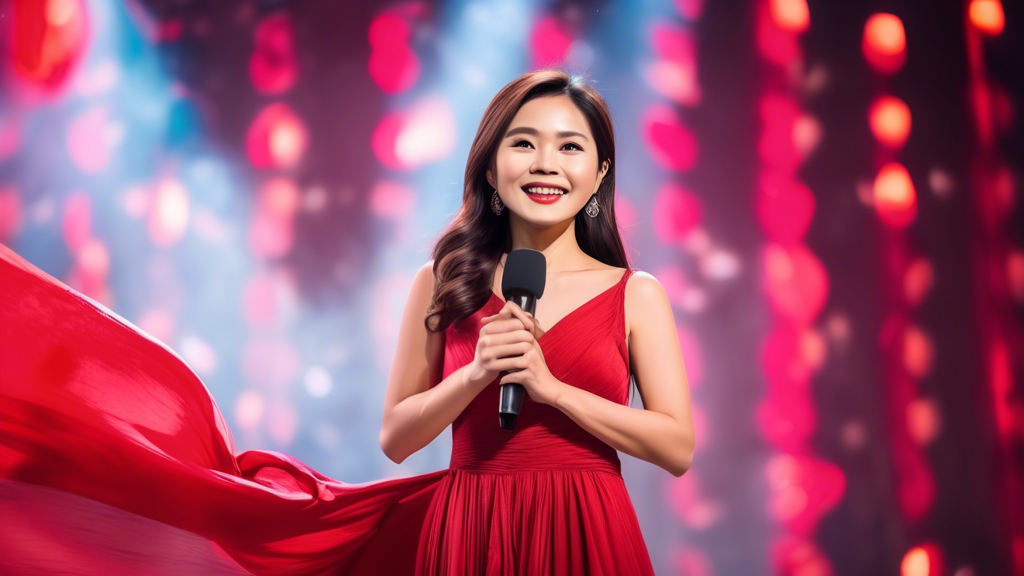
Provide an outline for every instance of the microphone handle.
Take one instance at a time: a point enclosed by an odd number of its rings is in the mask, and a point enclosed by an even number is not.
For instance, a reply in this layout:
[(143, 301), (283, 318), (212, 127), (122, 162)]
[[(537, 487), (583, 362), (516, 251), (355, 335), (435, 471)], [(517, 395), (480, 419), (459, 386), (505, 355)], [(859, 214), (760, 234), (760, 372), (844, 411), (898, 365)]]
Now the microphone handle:
[[(518, 383), (501, 384), (499, 411), (499, 423), (502, 430), (514, 430), (525, 394), (525, 387)], [(506, 301), (513, 301), (522, 309), (531, 315), (535, 314), (536, 297), (531, 293), (520, 292), (506, 297)], [(502, 370), (499, 375), (499, 380), (510, 372)]]

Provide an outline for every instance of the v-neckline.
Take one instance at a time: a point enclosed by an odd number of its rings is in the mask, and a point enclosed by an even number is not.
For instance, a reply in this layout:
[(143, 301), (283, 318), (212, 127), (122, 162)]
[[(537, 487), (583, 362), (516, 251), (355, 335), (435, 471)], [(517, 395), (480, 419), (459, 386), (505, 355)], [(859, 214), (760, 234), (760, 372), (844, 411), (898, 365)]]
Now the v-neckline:
[[(539, 337), (537, 339), (538, 343), (546, 337), (558, 327), (571, 317), (579, 312), (586, 307), (618, 286), (626, 277), (631, 268), (627, 267), (620, 278), (617, 282), (577, 307), (565, 315), (554, 324)], [(491, 296), (490, 301), (495, 301), (502, 305), (506, 302), (502, 297), (489, 290)]]

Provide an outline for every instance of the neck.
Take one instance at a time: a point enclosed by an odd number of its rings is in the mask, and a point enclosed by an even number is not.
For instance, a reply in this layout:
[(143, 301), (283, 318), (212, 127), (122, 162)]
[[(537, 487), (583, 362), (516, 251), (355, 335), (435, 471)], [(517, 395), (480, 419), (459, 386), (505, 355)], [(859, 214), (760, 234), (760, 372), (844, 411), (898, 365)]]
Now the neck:
[(571, 219), (554, 225), (541, 227), (535, 226), (512, 214), (510, 225), (512, 240), (512, 250), (526, 248), (539, 251), (544, 254), (548, 271), (555, 272), (577, 269), (583, 266), (584, 253), (578, 244), (575, 234), (575, 220)]

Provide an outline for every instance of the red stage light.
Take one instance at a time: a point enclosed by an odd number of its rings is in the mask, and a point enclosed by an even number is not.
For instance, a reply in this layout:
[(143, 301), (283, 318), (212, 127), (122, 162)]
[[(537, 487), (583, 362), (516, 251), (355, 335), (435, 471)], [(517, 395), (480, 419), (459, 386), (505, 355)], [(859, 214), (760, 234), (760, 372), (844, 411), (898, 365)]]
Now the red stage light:
[(897, 72), (903, 65), (906, 58), (906, 38), (903, 23), (897, 16), (887, 13), (877, 13), (868, 18), (865, 24), (862, 41), (862, 50), (868, 63), (878, 71), (887, 74)]
[(294, 32), (292, 23), (286, 13), (276, 13), (267, 17), (258, 24), (254, 32), (254, 48), (249, 63), (249, 71), (251, 80), (256, 89), (262, 93), (275, 94), (287, 91), (294, 85), (298, 74), (298, 65), (294, 50)]
[(940, 549), (935, 544), (927, 543), (911, 548), (905, 555), (901, 563), (900, 576), (938, 576), (945, 573), (943, 567), (944, 563), (943, 556)]
[(771, 16), (776, 25), (781, 29), (796, 33), (801, 33), (807, 30), (810, 25), (810, 17), (806, 0), (770, 0), (769, 7)]
[(371, 54), (368, 66), (369, 73), (374, 82), (385, 92), (389, 94), (396, 94), (409, 89), (414, 85), (420, 74), (420, 66), (419, 61), (414, 51), (403, 45), (387, 49), (374, 49)]
[(246, 150), (251, 163), (257, 168), (291, 168), (295, 166), (304, 153), (307, 143), (307, 133), (304, 125), (298, 116), (294, 114), (288, 106), (282, 103), (276, 103), (268, 106), (257, 115), (249, 129), (246, 139)]
[(871, 106), (869, 113), (869, 124), (872, 132), (878, 141), (887, 146), (894, 149), (902, 147), (909, 136), (911, 129), (911, 115), (909, 107), (900, 99), (890, 96), (881, 96)]
[(768, 6), (760, 1), (757, 5), (756, 36), (756, 44), (759, 51), (767, 61), (778, 66), (785, 66), (801, 57), (801, 51), (798, 41), (798, 36), (792, 32), (779, 27), (772, 18)]
[(978, 29), (987, 35), (994, 36), (998, 35), (1003, 31), (1005, 24), (1005, 18), (1002, 6), (1000, 0), (972, 0), (969, 7), (969, 17), (972, 24)]
[(647, 144), (652, 153), (653, 159), (664, 168), (677, 171), (688, 171), (694, 166), (697, 160), (697, 141), (693, 134), (683, 123), (671, 107), (658, 105), (646, 111), (643, 123), (643, 132)]
[(757, 216), (762, 226), (770, 239), (782, 243), (793, 243), (802, 239), (806, 233), (813, 218), (816, 204), (814, 196), (806, 186), (795, 180), (777, 175), (771, 172), (765, 172), (760, 175), (756, 199)]
[(770, 303), (775, 312), (789, 321), (800, 326), (807, 326), (817, 318), (820, 313), (829, 292), (829, 277), (824, 267), (814, 254), (805, 245), (799, 244), (787, 247), (777, 244), (769, 244), (766, 249), (763, 257), (764, 267), (763, 283)]
[(555, 16), (546, 16), (536, 22), (530, 35), (529, 42), (532, 66), (536, 68), (559, 64), (564, 60), (574, 39), (572, 35)]
[(11, 42), (15, 73), (32, 85), (53, 93), (60, 88), (85, 54), (89, 31), (89, 21), (85, 3), (81, 0), (19, 0), (14, 3)]
[(796, 128), (800, 113), (799, 107), (793, 98), (776, 94), (769, 94), (762, 99), (760, 105), (760, 115), (763, 127), (758, 144), (759, 154), (767, 165), (786, 175), (795, 173), (801, 161), (801, 154), (797, 147)]
[(904, 166), (898, 163), (892, 162), (882, 167), (875, 180), (873, 188), (873, 201), (876, 211), (883, 222), (894, 228), (903, 228), (912, 223), (916, 216), (916, 193), (909, 174)]
[(405, 19), (394, 13), (388, 12), (375, 17), (370, 24), (368, 32), (369, 42), (372, 49), (368, 65), (368, 70), (372, 80), (387, 94), (396, 94), (412, 88), (419, 76), (420, 70), (419, 60), (415, 53), (408, 45), (411, 34), (411, 27)]

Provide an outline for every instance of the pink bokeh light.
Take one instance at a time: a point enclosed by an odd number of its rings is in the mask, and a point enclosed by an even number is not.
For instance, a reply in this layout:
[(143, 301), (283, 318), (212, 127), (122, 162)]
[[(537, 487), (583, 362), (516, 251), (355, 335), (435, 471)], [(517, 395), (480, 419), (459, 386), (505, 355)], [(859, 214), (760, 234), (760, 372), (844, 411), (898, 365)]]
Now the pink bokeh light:
[(246, 136), (246, 153), (253, 166), (260, 169), (273, 168), (282, 168), (287, 169), (295, 167), (304, 154), (308, 143), (307, 129), (301, 119), (285, 103), (276, 103), (268, 106), (259, 113), (251, 124)]
[(532, 67), (536, 69), (561, 63), (565, 58), (574, 40), (574, 36), (568, 28), (560, 19), (551, 15), (538, 18), (531, 31), (528, 42)]
[(662, 243), (669, 245), (673, 245), (683, 241), (694, 230), (700, 225), (702, 218), (702, 204), (699, 198), (687, 190), (673, 183), (668, 183), (660, 188), (655, 199), (652, 214), (655, 234)]
[(642, 121), (644, 140), (651, 152), (653, 158), (657, 164), (669, 170), (685, 172), (693, 168), (697, 161), (697, 141), (693, 133), (689, 130), (671, 107), (664, 105), (656, 105), (647, 110)]
[(260, 92), (267, 94), (279, 94), (292, 88), (298, 76), (298, 64), (294, 49), (294, 27), (288, 14), (284, 12), (276, 12), (263, 19), (254, 29), (254, 48), (249, 63), (250, 78), (255, 88)]

